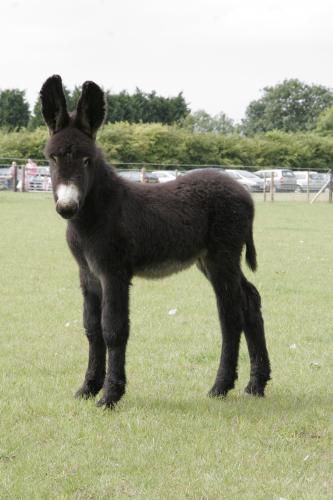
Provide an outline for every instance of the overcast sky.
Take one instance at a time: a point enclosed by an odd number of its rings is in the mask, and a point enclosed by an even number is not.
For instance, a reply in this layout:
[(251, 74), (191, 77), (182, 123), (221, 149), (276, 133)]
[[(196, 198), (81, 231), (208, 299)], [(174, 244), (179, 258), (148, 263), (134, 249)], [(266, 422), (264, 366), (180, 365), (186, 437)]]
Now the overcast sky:
[(249, 102), (260, 97), (260, 90), (267, 85), (273, 85), (287, 78), (298, 78), (308, 83), (317, 83), (333, 88), (333, 0), (65, 0), (0, 0), (1, 33), (0, 38), (0, 89), (15, 88), (25, 89), (29, 102), (34, 102), (43, 81), (52, 74), (59, 73), (68, 89), (89, 79), (114, 92), (125, 90), (132, 92), (138, 87), (145, 91), (156, 90), (160, 95), (173, 96), (182, 91), (192, 111), (203, 109), (213, 114), (223, 111), (237, 122), (241, 119)]

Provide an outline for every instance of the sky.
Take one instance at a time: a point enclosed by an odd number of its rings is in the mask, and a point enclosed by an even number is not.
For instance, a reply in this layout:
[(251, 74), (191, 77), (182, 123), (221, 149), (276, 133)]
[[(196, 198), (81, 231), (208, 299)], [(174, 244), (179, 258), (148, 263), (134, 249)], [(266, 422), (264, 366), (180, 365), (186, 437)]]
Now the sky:
[(71, 88), (91, 79), (101, 86), (114, 92), (125, 90), (131, 93), (138, 87), (147, 92), (154, 90), (162, 96), (176, 96), (181, 90), (192, 111), (203, 109), (213, 115), (222, 111), (237, 122), (243, 118), (248, 104), (262, 95), (262, 89), (290, 78), (297, 78), (309, 84), (314, 83), (333, 88), (333, 0), (102, 0), (0, 0), (1, 33), (0, 44), (0, 89), (15, 88), (25, 90), (28, 101), (33, 105), (44, 80), (52, 74), (60, 74), (66, 87)]

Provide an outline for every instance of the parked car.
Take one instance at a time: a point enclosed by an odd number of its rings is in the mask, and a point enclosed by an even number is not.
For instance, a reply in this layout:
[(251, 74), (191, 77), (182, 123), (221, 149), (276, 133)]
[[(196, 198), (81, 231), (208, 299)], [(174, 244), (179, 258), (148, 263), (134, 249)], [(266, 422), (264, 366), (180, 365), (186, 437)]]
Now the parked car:
[(297, 184), (295, 190), (297, 192), (306, 192), (309, 188), (309, 191), (319, 191), (325, 182), (321, 176), (317, 172), (311, 171), (294, 171), (297, 180)]
[(321, 181), (321, 186), (322, 188), (325, 184), (326, 186), (325, 190), (329, 188), (329, 183), (331, 175), (330, 172), (326, 172), (328, 173), (319, 173), (317, 174), (318, 176)]
[(8, 189), (9, 170), (8, 166), (4, 166), (0, 165), (0, 189)]
[(296, 177), (292, 170), (286, 169), (266, 169), (253, 172), (263, 180), (265, 176), (267, 181), (271, 179), (271, 175), (273, 172), (274, 188), (273, 186), (274, 191), (281, 192), (294, 192), (296, 188), (297, 182)]
[[(230, 169), (226, 169), (225, 172), (230, 176), (236, 180), (241, 184), (248, 190), (252, 192), (263, 192), (264, 188), (264, 180), (256, 175), (248, 171), (244, 170)], [(268, 186), (267, 182), (265, 186)]]
[(181, 172), (181, 175), (185, 175), (190, 173), (199, 172), (203, 172), (208, 170), (213, 170), (216, 172), (220, 173), (224, 173), (225, 171), (226, 170), (222, 167), (212, 167), (206, 166), (208, 167), (203, 167), (187, 170)]
[(158, 182), (161, 183), (167, 182), (173, 180), (177, 179), (175, 178), (180, 174), (176, 171), (166, 170), (160, 170), (158, 171), (153, 171), (152, 174), (158, 178)]
[(48, 166), (38, 166), (37, 169), (37, 174), (31, 178), (29, 179), (29, 183), (28, 190), (31, 191), (51, 191), (52, 189), (50, 170)]
[[(142, 182), (142, 175), (140, 171), (134, 170), (118, 170), (118, 174), (122, 177), (126, 179), (130, 180), (134, 182)], [(158, 183), (159, 181), (157, 176), (152, 174), (151, 172), (144, 172), (145, 180), (148, 183)]]

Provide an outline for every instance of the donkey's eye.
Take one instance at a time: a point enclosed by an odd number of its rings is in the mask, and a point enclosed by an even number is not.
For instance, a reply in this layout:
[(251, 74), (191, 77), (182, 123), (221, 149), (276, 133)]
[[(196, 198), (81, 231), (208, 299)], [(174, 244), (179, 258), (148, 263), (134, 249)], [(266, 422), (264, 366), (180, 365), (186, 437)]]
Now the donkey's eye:
[(88, 157), (83, 157), (85, 158), (82, 158), (84, 168), (85, 167), (89, 166), (90, 162), (90, 158)]

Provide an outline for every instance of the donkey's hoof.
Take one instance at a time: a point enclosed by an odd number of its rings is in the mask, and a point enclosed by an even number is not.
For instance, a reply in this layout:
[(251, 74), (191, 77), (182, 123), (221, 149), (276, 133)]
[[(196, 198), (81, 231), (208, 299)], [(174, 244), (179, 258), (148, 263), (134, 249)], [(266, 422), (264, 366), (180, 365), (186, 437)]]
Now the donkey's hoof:
[(97, 402), (97, 406), (100, 407), (110, 408), (114, 408), (118, 401), (121, 399), (125, 392), (125, 383), (121, 381), (117, 382), (112, 382), (111, 385), (106, 388), (103, 397)]
[(74, 397), (76, 398), (74, 399), (88, 399), (94, 397), (94, 395), (89, 388), (83, 386), (77, 390)]
[(258, 384), (252, 381), (250, 381), (244, 390), (244, 394), (247, 396), (251, 396), (264, 397), (264, 388)]
[(214, 385), (210, 390), (208, 393), (209, 398), (210, 397), (219, 398), (225, 398), (228, 392), (228, 388), (227, 390), (226, 388)]
[(87, 383), (85, 382), (77, 391), (75, 394), (75, 398), (78, 399), (87, 399), (92, 398), (97, 395), (97, 394), (100, 390), (102, 388), (102, 384), (93, 382), (91, 383)]
[(116, 401), (110, 400), (110, 399), (106, 397), (103, 397), (97, 401), (96, 406), (98, 407), (102, 407), (107, 408), (114, 409), (117, 403)]

